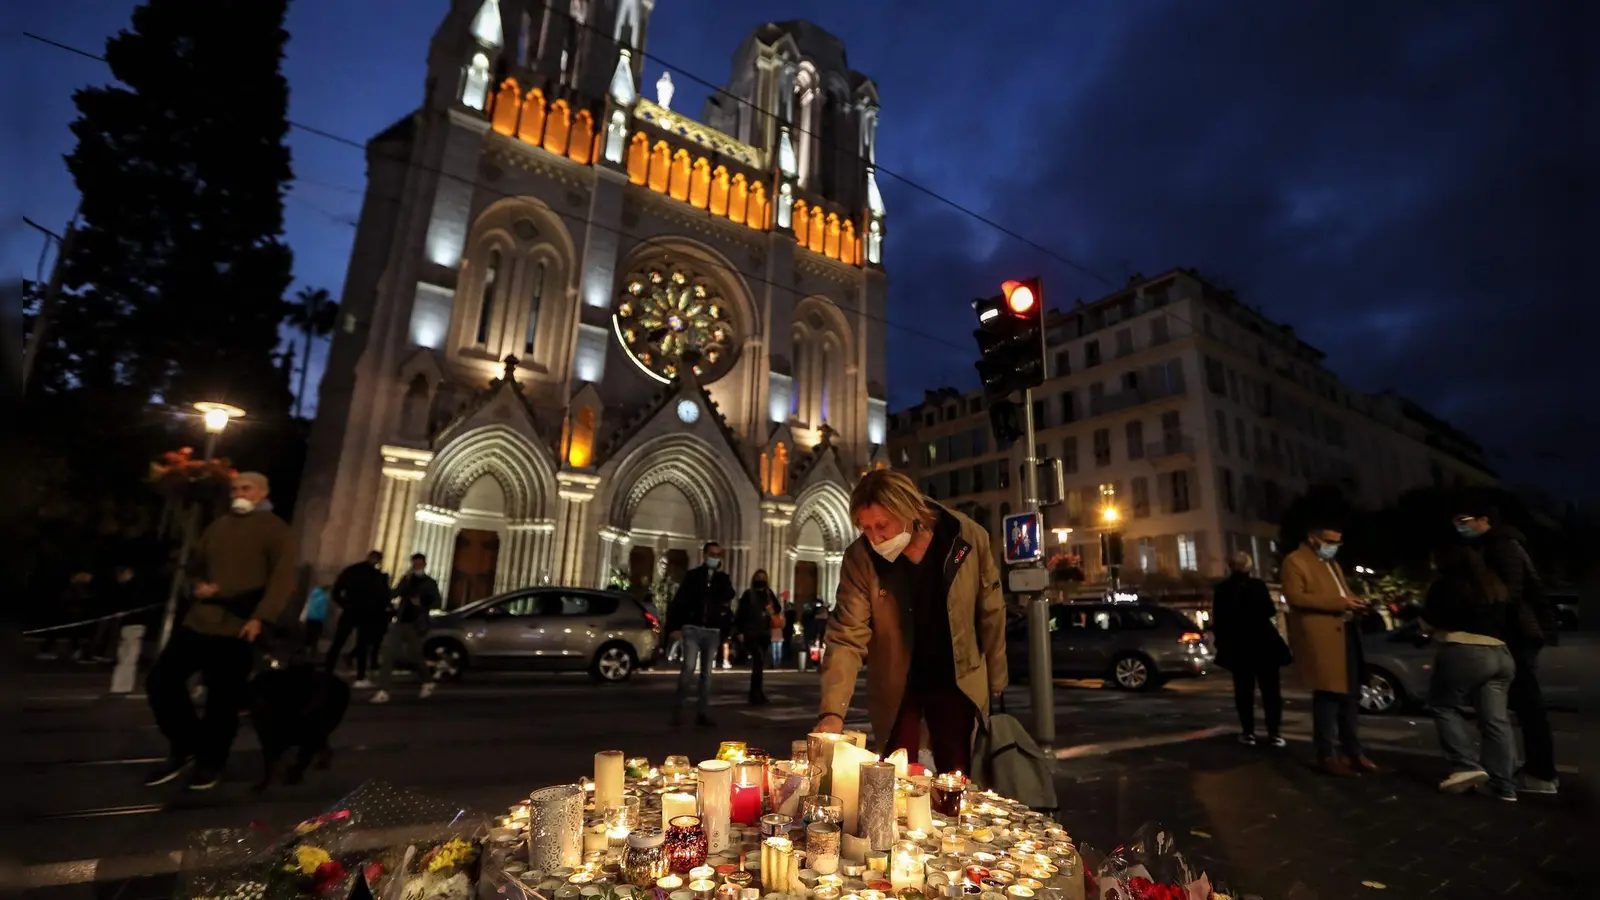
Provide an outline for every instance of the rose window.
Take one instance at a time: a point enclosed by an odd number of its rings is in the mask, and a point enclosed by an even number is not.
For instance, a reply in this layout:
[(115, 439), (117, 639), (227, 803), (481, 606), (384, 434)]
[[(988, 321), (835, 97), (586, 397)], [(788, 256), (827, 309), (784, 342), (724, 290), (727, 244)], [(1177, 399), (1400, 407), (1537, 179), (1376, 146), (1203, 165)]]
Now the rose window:
[(691, 365), (696, 376), (704, 381), (721, 375), (731, 361), (734, 332), (727, 306), (712, 284), (678, 268), (659, 265), (631, 275), (625, 282), (623, 293), (614, 312), (614, 325), (621, 344), (641, 368), (663, 383), (676, 378), (684, 365)]

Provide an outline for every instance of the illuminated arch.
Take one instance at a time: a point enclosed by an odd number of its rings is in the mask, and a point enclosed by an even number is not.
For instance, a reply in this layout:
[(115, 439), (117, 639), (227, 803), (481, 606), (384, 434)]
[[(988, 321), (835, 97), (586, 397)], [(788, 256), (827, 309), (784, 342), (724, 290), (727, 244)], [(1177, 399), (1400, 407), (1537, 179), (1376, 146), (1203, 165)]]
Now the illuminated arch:
[(492, 477), (500, 485), (506, 500), (506, 514), (509, 519), (542, 519), (548, 517), (556, 491), (555, 469), (544, 450), (524, 434), (504, 424), (478, 427), (452, 439), (433, 459), (424, 493), (428, 504), (442, 509), (457, 510), (470, 487), (483, 476)]

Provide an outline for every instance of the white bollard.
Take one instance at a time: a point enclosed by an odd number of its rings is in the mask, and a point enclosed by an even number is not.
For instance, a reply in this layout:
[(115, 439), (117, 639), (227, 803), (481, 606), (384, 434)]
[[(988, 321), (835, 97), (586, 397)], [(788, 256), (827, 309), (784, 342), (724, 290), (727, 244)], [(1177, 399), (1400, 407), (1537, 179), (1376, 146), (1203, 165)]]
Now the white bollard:
[(123, 626), (120, 631), (120, 641), (113, 671), (110, 694), (127, 694), (132, 692), (137, 681), (137, 672), (146, 626), (136, 624)]

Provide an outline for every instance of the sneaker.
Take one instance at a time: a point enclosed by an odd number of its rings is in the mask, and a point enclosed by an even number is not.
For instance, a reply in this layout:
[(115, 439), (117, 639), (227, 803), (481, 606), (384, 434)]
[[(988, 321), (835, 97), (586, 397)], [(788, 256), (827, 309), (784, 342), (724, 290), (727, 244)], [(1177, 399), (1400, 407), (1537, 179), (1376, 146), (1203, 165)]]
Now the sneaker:
[(387, 703), (391, 700), (389, 693), (385, 690), (379, 690), (370, 698), (370, 702), (376, 704), (382, 704)]
[(436, 688), (436, 683), (429, 681), (423, 683), (420, 688), (419, 695), (420, 699), (427, 699), (433, 694)]
[(1559, 778), (1554, 778), (1549, 780), (1539, 779), (1520, 772), (1518, 779), (1518, 790), (1524, 793), (1546, 795), (1556, 795), (1559, 790)]
[(1474, 786), (1473, 791), (1478, 794), (1491, 797), (1506, 802), (1517, 802), (1518, 798), (1515, 792), (1501, 793), (1496, 790), (1485, 783), (1481, 783)]
[(147, 775), (144, 785), (152, 787), (161, 785), (171, 782), (184, 773), (193, 761), (193, 756), (170, 756), (165, 760), (153, 767)]
[(1252, 733), (1242, 733), (1238, 738), (1239, 743), (1246, 746), (1257, 746), (1257, 737)]
[(1283, 737), (1274, 735), (1269, 737), (1268, 740), (1269, 745), (1274, 748), (1281, 749), (1288, 747), (1288, 741)]
[(1489, 774), (1481, 769), (1454, 771), (1438, 784), (1438, 788), (1441, 792), (1450, 793), (1462, 793), (1488, 782)]
[(370, 679), (362, 678), (355, 681), (352, 686), (355, 689), (370, 689), (375, 687), (375, 684)]
[(196, 766), (192, 772), (188, 781), (185, 786), (188, 791), (206, 791), (214, 788), (220, 783), (221, 775), (219, 770), (203, 766)]

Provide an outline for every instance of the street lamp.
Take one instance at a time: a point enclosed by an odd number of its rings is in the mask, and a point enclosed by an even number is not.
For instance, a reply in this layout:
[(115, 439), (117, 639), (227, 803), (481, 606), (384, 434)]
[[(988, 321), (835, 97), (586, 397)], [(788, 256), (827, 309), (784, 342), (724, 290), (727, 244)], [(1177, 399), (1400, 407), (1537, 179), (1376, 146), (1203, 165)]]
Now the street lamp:
[(1120, 585), (1120, 569), (1123, 559), (1122, 537), (1117, 528), (1119, 513), (1111, 498), (1111, 493), (1105, 493), (1107, 500), (1101, 511), (1101, 518), (1105, 528), (1101, 535), (1102, 564), (1106, 567), (1108, 576), (1108, 596), (1113, 596), (1118, 593)]
[(245, 413), (243, 409), (224, 403), (208, 401), (194, 403), (194, 408), (201, 412), (207, 435), (205, 451), (205, 457), (208, 463), (213, 458), (216, 440), (232, 419), (242, 417)]
[(1119, 513), (1115, 506), (1108, 505), (1102, 509), (1102, 518), (1105, 523), (1112, 524), (1116, 523), (1119, 519)]

